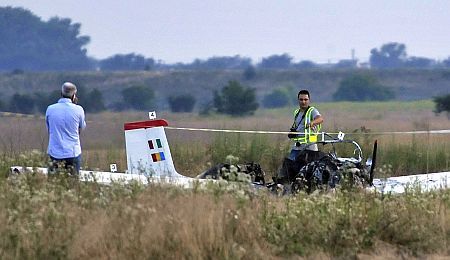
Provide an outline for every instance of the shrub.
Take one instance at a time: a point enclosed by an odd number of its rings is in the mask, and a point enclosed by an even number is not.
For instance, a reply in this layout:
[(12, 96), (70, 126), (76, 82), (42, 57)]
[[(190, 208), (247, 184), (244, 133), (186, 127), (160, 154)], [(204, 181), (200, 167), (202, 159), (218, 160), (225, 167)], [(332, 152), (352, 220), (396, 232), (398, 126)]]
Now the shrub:
[(138, 110), (146, 110), (150, 108), (153, 104), (154, 95), (154, 91), (151, 88), (143, 86), (133, 86), (127, 88), (122, 91), (123, 100), (125, 104), (125, 107)]
[(61, 96), (61, 94), (59, 90), (55, 90), (47, 94), (43, 92), (38, 92), (34, 93), (34, 101), (36, 106), (37, 112), (44, 114), (46, 111), (47, 107), (51, 104), (56, 103)]
[(84, 99), (81, 103), (86, 111), (91, 113), (95, 113), (103, 111), (106, 109), (103, 99), (103, 95), (102, 94), (98, 89), (95, 88), (87, 94)]
[(172, 112), (192, 112), (196, 102), (196, 100), (194, 96), (190, 94), (181, 94), (183, 95), (174, 96), (170, 96), (168, 99), (169, 104)]
[(395, 98), (393, 91), (389, 88), (380, 84), (377, 79), (371, 76), (367, 75), (354, 75), (344, 79), (341, 81), (337, 90), (333, 95), (334, 100), (339, 101), (383, 101), (390, 100)]
[(279, 89), (275, 89), (264, 97), (263, 102), (264, 107), (269, 108), (275, 108), (284, 107), (290, 104), (290, 99), (288, 91), (285, 89), (277, 88)]
[(235, 81), (229, 81), (228, 85), (221, 89), (221, 93), (214, 92), (214, 106), (218, 113), (222, 113), (227, 114), (234, 116), (241, 116), (251, 114), (257, 109), (259, 105), (256, 101), (256, 96), (254, 88), (243, 87), (239, 82)]
[(35, 106), (35, 102), (33, 98), (29, 95), (25, 94), (21, 95), (21, 94), (16, 93), (11, 97), (9, 105), (9, 109), (11, 112), (27, 114), (32, 114), (34, 111)]
[(433, 99), (435, 103), (435, 108), (434, 112), (436, 113), (447, 112), (447, 114), (449, 117), (450, 119), (450, 94), (447, 94), (447, 95), (436, 97)]
[(244, 70), (243, 75), (245, 80), (251, 80), (255, 78), (256, 76), (256, 70), (254, 66), (249, 66)]

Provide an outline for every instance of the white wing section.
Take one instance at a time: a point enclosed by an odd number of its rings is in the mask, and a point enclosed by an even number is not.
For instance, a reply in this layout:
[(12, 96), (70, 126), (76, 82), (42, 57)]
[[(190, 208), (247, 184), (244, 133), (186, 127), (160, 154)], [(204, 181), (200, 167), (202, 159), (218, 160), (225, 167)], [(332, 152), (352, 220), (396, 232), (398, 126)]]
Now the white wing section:
[[(207, 183), (213, 182), (216, 180), (190, 178), (183, 176), (179, 177), (175, 176), (170, 177), (158, 176), (147, 176), (140, 174), (117, 173), (97, 171), (92, 171), (80, 170), (79, 179), (80, 181), (91, 182), (95, 182), (100, 184), (104, 184), (108, 185), (114, 183), (122, 183), (127, 184), (133, 181), (135, 181), (145, 185), (149, 184), (165, 184), (172, 185), (185, 188), (192, 188), (198, 185), (203, 185)], [(33, 172), (43, 174), (48, 174), (48, 168), (25, 167), (19, 166), (14, 166), (10, 168), (11, 174), (21, 174), (29, 172)]]
[[(409, 188), (419, 188), (425, 191), (444, 189), (450, 188), (450, 172), (439, 172), (436, 173), (391, 177), (384, 179), (374, 179), (374, 186), (369, 188), (378, 192), (398, 194), (404, 193)], [(102, 184), (109, 184), (116, 182), (128, 183), (131, 181), (136, 181), (145, 184), (153, 183), (156, 184), (168, 184), (186, 188), (191, 188), (199, 184), (203, 185), (209, 182), (214, 182), (217, 180), (205, 179), (199, 179), (186, 177), (181, 175), (169, 177), (161, 176), (147, 176), (140, 174), (116, 173), (108, 172), (90, 171), (80, 170), (80, 181), (95, 182)], [(28, 172), (35, 172), (45, 174), (47, 174), (47, 168), (38, 168), (28, 167), (14, 166), (9, 169), (13, 175)]]
[(391, 177), (383, 179), (373, 179), (374, 188), (378, 191), (384, 193), (404, 193), (408, 188), (410, 189), (419, 188), (423, 191), (427, 191), (439, 189), (445, 189), (450, 188), (450, 172), (436, 172), (438, 173), (433, 173), (413, 175), (395, 177)]

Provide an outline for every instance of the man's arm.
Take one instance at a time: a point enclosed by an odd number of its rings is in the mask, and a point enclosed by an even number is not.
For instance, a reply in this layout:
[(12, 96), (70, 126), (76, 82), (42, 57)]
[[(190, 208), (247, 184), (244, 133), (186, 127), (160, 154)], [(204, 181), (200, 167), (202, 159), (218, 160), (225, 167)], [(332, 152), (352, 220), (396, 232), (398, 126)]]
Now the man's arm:
[(309, 125), (310, 128), (312, 128), (322, 123), (324, 122), (322, 121), (324, 121), (322, 116), (320, 115), (319, 115), (315, 117), (314, 120), (311, 121)]
[(79, 132), (82, 132), (80, 131), (86, 128), (85, 115), (84, 110), (80, 105), (81, 111), (80, 115), (79, 128)]

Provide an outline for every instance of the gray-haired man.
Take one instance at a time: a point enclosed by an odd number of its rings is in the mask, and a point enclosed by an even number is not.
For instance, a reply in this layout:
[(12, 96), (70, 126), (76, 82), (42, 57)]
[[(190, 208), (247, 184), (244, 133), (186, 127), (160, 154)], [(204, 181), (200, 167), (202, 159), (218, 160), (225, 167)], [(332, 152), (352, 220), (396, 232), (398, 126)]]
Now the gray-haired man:
[(65, 165), (65, 168), (73, 173), (78, 174), (80, 169), (81, 161), (81, 156), (80, 131), (86, 127), (84, 108), (77, 104), (77, 87), (72, 83), (66, 82), (62, 85), (61, 92), (61, 97), (57, 103), (48, 106), (46, 113), (46, 123), (49, 135), (48, 153), (53, 163), (49, 170), (53, 170), (62, 164)]

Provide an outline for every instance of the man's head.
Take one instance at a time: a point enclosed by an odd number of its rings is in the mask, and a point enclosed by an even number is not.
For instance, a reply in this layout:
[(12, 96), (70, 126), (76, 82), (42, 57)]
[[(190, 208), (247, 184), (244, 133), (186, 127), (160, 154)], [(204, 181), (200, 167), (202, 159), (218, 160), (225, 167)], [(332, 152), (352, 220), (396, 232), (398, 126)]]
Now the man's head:
[(61, 93), (62, 97), (67, 98), (68, 98), (72, 99), (77, 92), (77, 88), (73, 83), (69, 82), (64, 82), (61, 89)]
[(298, 99), (299, 105), (301, 109), (306, 109), (310, 104), (310, 95), (308, 90), (300, 90), (298, 94)]

